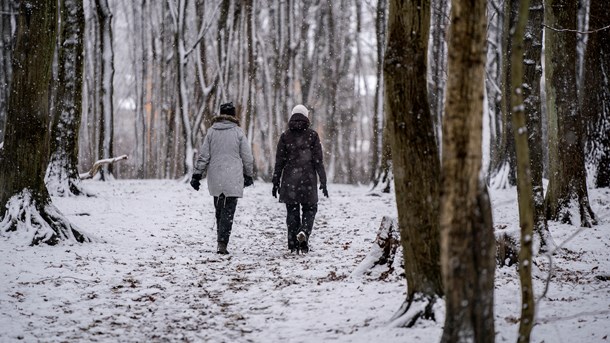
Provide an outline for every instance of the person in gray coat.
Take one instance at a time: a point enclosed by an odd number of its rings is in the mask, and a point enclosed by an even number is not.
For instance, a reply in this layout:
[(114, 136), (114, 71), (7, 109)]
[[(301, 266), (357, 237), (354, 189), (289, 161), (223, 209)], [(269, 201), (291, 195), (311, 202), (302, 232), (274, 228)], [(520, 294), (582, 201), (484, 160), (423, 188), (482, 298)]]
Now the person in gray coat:
[(238, 198), (243, 197), (243, 188), (253, 184), (253, 157), (249, 142), (243, 131), (239, 126), (239, 122), (235, 116), (235, 108), (232, 103), (221, 104), (220, 115), (213, 118), (212, 125), (206, 135), (196, 161), (191, 181), (191, 186), (198, 191), (200, 186), (200, 180), (207, 174), (207, 184), (210, 195), (214, 197), (215, 212), (217, 227), (217, 252), (221, 254), (228, 254), (227, 248), (230, 236)]

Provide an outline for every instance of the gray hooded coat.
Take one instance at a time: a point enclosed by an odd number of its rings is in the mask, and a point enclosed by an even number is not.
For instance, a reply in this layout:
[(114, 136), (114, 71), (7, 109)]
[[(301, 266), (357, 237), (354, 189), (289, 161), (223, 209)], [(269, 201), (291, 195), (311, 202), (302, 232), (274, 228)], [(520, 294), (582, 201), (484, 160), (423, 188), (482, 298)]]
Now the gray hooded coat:
[(214, 116), (212, 127), (208, 131), (205, 137), (197, 159), (195, 165), (194, 174), (200, 174), (205, 177), (207, 171), (207, 182), (210, 195), (215, 196), (219, 196), (223, 194), (227, 197), (243, 197), (244, 178), (244, 174), (253, 178), (253, 157), (249, 142), (235, 117), (226, 115)]

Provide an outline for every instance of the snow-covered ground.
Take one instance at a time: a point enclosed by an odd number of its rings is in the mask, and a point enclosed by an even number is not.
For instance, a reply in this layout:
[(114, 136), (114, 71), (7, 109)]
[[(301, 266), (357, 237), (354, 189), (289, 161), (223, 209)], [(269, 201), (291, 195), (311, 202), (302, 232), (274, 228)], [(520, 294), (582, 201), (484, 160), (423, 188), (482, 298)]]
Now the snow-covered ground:
[[(311, 241), (312, 251), (306, 255), (292, 255), (285, 250), (285, 207), (270, 196), (271, 185), (260, 182), (245, 190), (245, 197), (239, 201), (228, 257), (216, 254), (213, 202), (205, 187), (198, 193), (176, 181), (140, 181), (129, 180), (104, 183), (91, 181), (84, 184), (97, 197), (53, 199), (60, 210), (83, 230), (98, 239), (96, 243), (29, 247), (16, 238), (0, 238), (0, 342), (24, 341), (29, 342), (213, 342), (439, 342), (443, 323), (420, 322), (416, 328), (394, 328), (387, 324), (404, 299), (406, 286), (400, 266), (386, 279), (352, 274), (370, 250), (383, 215), (397, 216), (393, 195), (370, 196), (366, 187), (329, 185), (330, 199), (322, 199)], [(590, 190), (593, 208), (602, 221), (599, 226), (579, 232), (553, 260), (555, 269), (546, 298), (540, 302), (533, 334), (533, 342), (606, 342), (610, 333), (610, 281), (602, 281), (595, 276), (610, 275), (610, 190)], [(520, 295), (518, 278), (514, 267), (497, 269), (495, 319), (498, 342), (515, 342), (518, 326)], [(492, 191), (495, 225), (514, 231), (518, 223), (515, 190)], [(537, 257), (534, 272), (537, 295), (541, 294), (549, 267), (546, 257)], [(561, 243), (579, 228), (553, 223), (551, 229), (556, 242)]]

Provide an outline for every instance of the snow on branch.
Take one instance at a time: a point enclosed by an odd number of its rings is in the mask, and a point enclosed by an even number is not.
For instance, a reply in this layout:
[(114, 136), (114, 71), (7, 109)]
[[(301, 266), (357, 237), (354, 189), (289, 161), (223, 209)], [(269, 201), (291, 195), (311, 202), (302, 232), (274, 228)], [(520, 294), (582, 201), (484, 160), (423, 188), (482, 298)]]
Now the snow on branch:
[(85, 173), (79, 174), (80, 179), (90, 179), (94, 177), (95, 175), (104, 164), (111, 164), (118, 161), (127, 159), (129, 157), (126, 155), (122, 155), (117, 157), (99, 160), (95, 162), (90, 171)]

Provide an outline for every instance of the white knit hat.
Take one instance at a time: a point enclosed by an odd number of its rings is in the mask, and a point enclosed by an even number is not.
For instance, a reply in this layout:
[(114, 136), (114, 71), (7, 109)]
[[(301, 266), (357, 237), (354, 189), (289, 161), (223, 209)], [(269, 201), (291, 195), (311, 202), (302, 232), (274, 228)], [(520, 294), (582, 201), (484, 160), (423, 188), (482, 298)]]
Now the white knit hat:
[(309, 111), (304, 105), (300, 104), (297, 104), (292, 110), (291, 116), (292, 115), (296, 114), (294, 113), (299, 113), (304, 115), (307, 117), (308, 117)]

